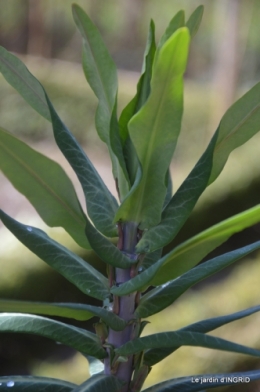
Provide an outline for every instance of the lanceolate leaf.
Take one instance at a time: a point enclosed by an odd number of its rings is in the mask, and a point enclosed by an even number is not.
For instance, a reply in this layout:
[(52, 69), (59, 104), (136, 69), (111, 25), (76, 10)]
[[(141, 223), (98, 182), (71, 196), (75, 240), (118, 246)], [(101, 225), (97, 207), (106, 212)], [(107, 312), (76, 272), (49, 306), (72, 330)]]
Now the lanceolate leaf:
[(195, 205), (198, 199), (207, 186), (212, 166), (213, 154), (218, 135), (218, 130), (213, 137), (208, 147), (189, 175), (174, 195), (162, 213), (162, 220), (158, 225), (146, 231), (137, 246), (137, 252), (152, 252), (152, 251), (162, 247), (171, 241), (177, 234), (189, 216)]
[(20, 301), (8, 300), (0, 300), (0, 312), (13, 312), (26, 313), (37, 314), (70, 318), (73, 318), (80, 321), (87, 320), (95, 316), (102, 318), (108, 326), (118, 331), (123, 330), (127, 323), (112, 312), (105, 309), (101, 307), (90, 305), (74, 303), (52, 303)]
[(121, 392), (123, 383), (119, 381), (119, 379), (113, 376), (103, 375), (95, 375), (97, 376), (93, 376), (85, 382), (73, 390), (73, 392), (105, 392), (103, 391), (110, 392)]
[(182, 108), (183, 74), (185, 70), (187, 58), (189, 41), (189, 34), (187, 28), (181, 28), (164, 44), (159, 53), (155, 63), (151, 83), (151, 93), (145, 104), (131, 120), (128, 126), (131, 139), (137, 152), (138, 158), (142, 167), (142, 176), (140, 181), (135, 188), (123, 202), (116, 216), (116, 220), (131, 221), (141, 223), (140, 228), (148, 228), (159, 223), (166, 191), (164, 179), (172, 157), (180, 130), (182, 114)]
[(137, 169), (139, 164), (135, 149), (131, 140), (129, 136), (128, 128), (128, 124), (130, 120), (140, 109), (145, 103), (150, 93), (150, 85), (152, 74), (152, 69), (156, 47), (155, 40), (155, 27), (153, 21), (151, 21), (150, 25), (148, 38), (145, 51), (144, 58), (142, 74), (137, 85), (137, 91), (135, 96), (124, 109), (121, 114), (119, 121), (120, 132), (121, 138), (124, 144), (124, 151), (126, 162), (127, 167), (131, 184), (133, 184), (135, 180)]
[[(260, 205), (259, 205), (234, 216), (220, 223), (215, 225), (186, 241), (174, 249), (163, 258), (164, 261), (160, 270), (150, 284), (155, 285), (164, 283), (179, 276), (192, 268), (196, 265), (208, 254), (218, 246), (228, 239), (232, 235), (259, 222), (260, 220)], [(161, 263), (160, 259), (157, 263)]]
[(160, 49), (169, 38), (180, 28), (185, 26), (185, 14), (183, 10), (180, 10), (171, 20), (166, 30), (160, 40), (158, 44), (158, 50), (157, 54), (158, 54)]
[(4, 313), (0, 315), (0, 332), (26, 333), (43, 336), (74, 348), (84, 354), (90, 355), (100, 359), (106, 357), (106, 352), (102, 347), (100, 339), (94, 334), (83, 329), (68, 325), (63, 323), (38, 316), (25, 314), (20, 314)]
[(116, 105), (117, 89), (117, 74), (116, 67), (104, 44), (99, 31), (86, 14), (78, 5), (74, 4), (72, 7), (74, 19), (83, 39), (83, 67), (86, 78), (90, 86), (99, 100), (98, 108), (96, 114), (96, 126), (99, 136), (108, 146), (112, 162), (114, 176), (119, 182), (119, 189), (126, 188), (128, 181), (125, 168), (125, 163), (121, 155), (116, 156), (111, 141), (110, 129), (112, 114)]
[(239, 372), (234, 373), (212, 374), (206, 374), (196, 375), (179, 378), (174, 379), (162, 382), (144, 390), (144, 392), (194, 392), (198, 391), (202, 392), (202, 388), (211, 389), (217, 388), (228, 385), (241, 384), (247, 384), (252, 382), (252, 381), (260, 379), (260, 370), (255, 371)]
[(62, 122), (53, 107), (46, 94), (46, 99), (51, 115), (55, 140), (60, 149), (76, 173), (81, 184), (85, 195), (88, 214), (98, 229), (105, 235), (112, 237), (117, 235), (116, 226), (112, 223), (118, 207), (117, 202), (109, 191), (101, 178), (83, 150), (74, 137)]
[(49, 110), (41, 84), (38, 81), (28, 70), (26, 66), (15, 56), (2, 47), (0, 47), (0, 71), (9, 84), (16, 89), (27, 102), (41, 115), (48, 120), (51, 121)]
[(109, 296), (109, 289), (108, 280), (100, 273), (85, 261), (78, 256), (47, 236), (42, 230), (19, 223), (0, 210), (0, 217), (7, 228), (26, 246), (34, 253), (54, 269), (64, 276), (68, 280), (80, 289), (81, 291), (90, 296), (103, 300)]
[[(180, 331), (185, 331), (205, 333), (209, 332), (213, 330), (236, 320), (243, 318), (260, 311), (260, 306), (256, 306), (239, 312), (237, 312), (229, 315), (217, 317), (200, 321), (196, 323), (192, 324), (180, 329)], [(169, 355), (173, 352), (179, 348), (177, 347), (173, 348), (155, 349), (148, 350), (145, 354), (144, 359), (144, 363), (150, 366), (154, 365)]]
[(196, 332), (180, 331), (173, 332), (167, 332), (159, 333), (135, 339), (128, 342), (115, 350), (116, 355), (128, 356), (150, 348), (176, 347), (185, 346), (196, 346), (226, 351), (246, 354), (258, 357), (260, 357), (260, 350), (253, 349), (242, 345), (227, 341), (223, 339)]
[(14, 392), (69, 392), (74, 390), (77, 386), (77, 385), (62, 380), (58, 380), (53, 378), (28, 376), (10, 376), (6, 377), (0, 377), (1, 392), (10, 392), (10, 390)]
[(200, 6), (195, 9), (195, 10), (191, 15), (186, 24), (186, 25), (189, 29), (191, 37), (193, 37), (197, 32), (201, 23), (202, 18), (204, 10), (204, 6), (200, 5)]
[(80, 246), (87, 248), (91, 248), (84, 233), (86, 218), (83, 212), (72, 184), (64, 171), (57, 163), (34, 150), (24, 143), (6, 131), (0, 128), (0, 168), (8, 179), (11, 181), (15, 188), (25, 196), (35, 208), (46, 224), (52, 227), (62, 226), (74, 239)]
[(142, 297), (136, 310), (137, 317), (144, 318), (156, 313), (164, 309), (170, 305), (188, 289), (200, 281), (218, 272), (224, 268), (252, 252), (260, 248), (260, 241), (259, 241), (252, 244), (209, 260), (190, 270), (176, 279), (154, 289), (149, 292)]
[(86, 226), (86, 234), (89, 241), (93, 249), (102, 260), (107, 263), (115, 267), (122, 268), (127, 268), (131, 267), (132, 263), (130, 259), (125, 256), (116, 246), (94, 228), (88, 220)]

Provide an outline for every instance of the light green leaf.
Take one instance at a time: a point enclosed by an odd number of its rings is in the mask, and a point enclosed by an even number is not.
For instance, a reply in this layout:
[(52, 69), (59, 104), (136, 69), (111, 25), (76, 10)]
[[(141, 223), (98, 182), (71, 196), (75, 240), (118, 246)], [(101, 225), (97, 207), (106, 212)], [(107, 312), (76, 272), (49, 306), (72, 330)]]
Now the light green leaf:
[(42, 377), (28, 376), (6, 376), (4, 377), (0, 377), (1, 392), (10, 392), (10, 390), (14, 392), (69, 392), (74, 390), (77, 386), (77, 385), (62, 380), (58, 380), (53, 378)]
[(8, 179), (11, 181), (15, 188), (25, 196), (35, 208), (46, 224), (52, 227), (62, 226), (68, 232), (79, 245), (85, 248), (91, 248), (88, 242), (84, 232), (86, 217), (81, 207), (71, 181), (61, 167), (55, 162), (36, 151), (9, 133), (0, 128), (0, 168)]
[(82, 321), (87, 320), (95, 316), (102, 318), (108, 326), (117, 331), (123, 330), (126, 325), (126, 321), (120, 318), (112, 312), (105, 309), (101, 307), (90, 305), (75, 303), (57, 303), (35, 302), (24, 301), (6, 300), (0, 300), (0, 312), (11, 312), (28, 313), (62, 317), (71, 318)]
[(172, 240), (177, 234), (191, 213), (198, 199), (207, 186), (211, 171), (212, 166), (213, 154), (218, 135), (218, 131), (216, 131), (209, 145), (204, 153), (183, 183), (174, 195), (163, 211), (161, 221), (157, 226), (153, 227), (144, 233), (136, 248), (138, 252), (142, 253), (151, 252), (159, 248), (161, 248)]
[[(211, 319), (203, 320), (180, 329), (180, 331), (190, 331), (195, 332), (206, 333), (229, 323), (240, 319), (246, 317), (259, 311), (260, 311), (260, 306), (256, 306), (251, 308), (225, 316), (212, 318)], [(175, 347), (174, 349), (170, 348), (170, 349), (166, 348), (162, 349), (151, 349), (146, 352), (144, 357), (144, 361), (147, 365), (152, 366), (162, 360), (173, 352), (179, 348)]]
[(49, 110), (41, 84), (38, 81), (28, 70), (26, 66), (15, 56), (2, 47), (0, 47), (0, 71), (9, 84), (16, 89), (25, 100), (41, 115), (48, 120), (51, 121)]
[(260, 220), (260, 205), (247, 210), (217, 224), (186, 241), (178, 246), (164, 257), (164, 262), (161, 269), (151, 283), (153, 285), (161, 284), (169, 281), (189, 270), (199, 263), (205, 256), (228, 239), (232, 235), (259, 222)]
[(51, 114), (54, 136), (58, 146), (76, 173), (84, 191), (88, 214), (97, 228), (105, 235), (112, 237), (117, 235), (116, 226), (112, 223), (114, 218), (115, 212), (117, 211), (118, 205), (116, 200), (109, 191), (93, 165), (86, 155), (85, 153), (74, 137), (62, 122), (53, 107), (46, 94), (46, 100)]
[(185, 14), (183, 10), (180, 10), (171, 20), (165, 31), (158, 44), (158, 49), (157, 54), (166, 41), (180, 28), (185, 26)]
[(169, 306), (187, 290), (195, 284), (220, 271), (224, 268), (252, 252), (260, 247), (260, 240), (254, 243), (228, 253), (219, 256), (215, 258), (211, 259), (192, 269), (176, 279), (154, 289), (150, 291), (142, 297), (136, 310), (136, 314), (137, 318), (145, 318), (162, 310)]
[(101, 359), (107, 356), (106, 352), (102, 347), (100, 339), (94, 334), (82, 329), (56, 321), (39, 316), (24, 314), (20, 314), (4, 313), (0, 315), (0, 332), (25, 333), (43, 336), (59, 342), (66, 345), (74, 348), (84, 354), (90, 355)]
[(115, 349), (115, 353), (118, 355), (128, 356), (151, 348), (155, 348), (188, 346), (196, 346), (231, 352), (241, 353), (258, 357), (260, 357), (260, 350), (258, 350), (215, 337), (196, 332), (182, 331), (176, 331), (174, 332), (166, 332), (154, 334), (132, 340), (123, 345), (119, 348)]
[(259, 82), (228, 109), (220, 122), (218, 139), (215, 147), (213, 159), (213, 166), (209, 182), (210, 185), (219, 175), (223, 169), (230, 153), (236, 148), (242, 145), (246, 142), (260, 130), (260, 82)]
[(73, 392), (105, 392), (103, 391), (110, 392), (121, 392), (123, 383), (117, 378), (113, 376), (105, 375), (96, 375), (94, 376), (93, 376), (85, 382), (77, 387)]
[(200, 26), (204, 10), (204, 6), (200, 5), (195, 10), (191, 15), (186, 24), (190, 32), (191, 37), (194, 37), (198, 30)]
[(239, 372), (234, 373), (212, 374), (203, 374), (177, 378), (170, 380), (165, 381), (161, 383), (155, 385), (144, 390), (144, 392), (194, 392), (198, 391), (202, 392), (201, 388), (211, 389), (228, 385), (234, 385), (234, 383), (238, 383), (242, 379), (244, 383), (252, 382), (252, 381), (260, 379), (260, 370), (255, 371)]
[(189, 41), (189, 34), (187, 28), (183, 28), (175, 32), (172, 36), (164, 45), (159, 52), (157, 60), (154, 66), (151, 84), (151, 93), (145, 104), (131, 120), (128, 126), (131, 139), (137, 152), (138, 158), (142, 167), (142, 176), (140, 181), (123, 202), (116, 215), (116, 220), (128, 221), (132, 221), (140, 223), (140, 228), (144, 229), (158, 224), (161, 218), (161, 212), (166, 193), (166, 189), (164, 181), (176, 144), (181, 125), (182, 111), (183, 74), (185, 70), (187, 58)]
[(149, 31), (144, 57), (142, 73), (137, 85), (137, 91), (135, 96), (123, 110), (120, 117), (119, 122), (120, 132), (121, 138), (124, 144), (124, 152), (126, 163), (127, 168), (131, 184), (133, 184), (135, 180), (137, 171), (139, 164), (135, 149), (131, 140), (129, 136), (128, 128), (128, 124), (130, 120), (140, 109), (144, 105), (147, 100), (150, 93), (150, 85), (152, 74), (152, 69), (156, 47), (155, 40), (155, 26), (153, 21), (151, 21)]
[(0, 217), (5, 225), (18, 239), (20, 241), (34, 253), (54, 269), (57, 271), (86, 294), (95, 298), (103, 300), (109, 296), (109, 289), (108, 280), (100, 273), (88, 263), (72, 252), (46, 235), (42, 230), (19, 223), (0, 210)]
[[(117, 90), (117, 74), (116, 67), (106, 47), (98, 30), (80, 6), (73, 4), (72, 9), (75, 22), (83, 38), (83, 69), (87, 80), (90, 86), (97, 97), (99, 102), (96, 114), (96, 127), (101, 140), (107, 144), (112, 161), (114, 178), (118, 180), (121, 199), (125, 192), (129, 190), (128, 178), (126, 172), (125, 163), (121, 155), (115, 155), (115, 142), (111, 142), (110, 128), (111, 124), (112, 114), (116, 106)], [(114, 130), (112, 130), (112, 138), (115, 139), (115, 134), (113, 135)], [(118, 152), (118, 143), (116, 151)]]
[(93, 249), (100, 258), (106, 263), (111, 265), (115, 267), (126, 269), (126, 268), (130, 268), (133, 263), (127, 256), (123, 253), (110, 241), (96, 230), (89, 221), (87, 221), (85, 231), (86, 229), (86, 234), (89, 241)]

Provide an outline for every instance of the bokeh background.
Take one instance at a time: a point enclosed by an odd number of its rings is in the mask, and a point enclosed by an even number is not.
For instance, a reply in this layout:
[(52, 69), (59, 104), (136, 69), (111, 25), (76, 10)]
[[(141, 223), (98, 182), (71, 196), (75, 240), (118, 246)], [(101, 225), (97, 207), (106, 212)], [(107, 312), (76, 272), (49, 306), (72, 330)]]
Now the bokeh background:
[[(156, 35), (158, 40), (172, 17), (179, 9), (184, 9), (187, 16), (201, 3), (205, 6), (203, 20), (199, 31), (192, 42), (185, 82), (185, 108), (182, 133), (171, 167), (175, 191), (201, 155), (227, 108), (246, 91), (260, 80), (260, 4), (258, 0), (130, 0), (77, 0), (78, 4), (84, 8), (98, 27), (119, 70), (119, 113), (133, 96), (141, 67), (150, 18), (156, 22)], [(0, 45), (17, 54), (27, 65), (30, 70), (44, 85), (61, 117), (84, 147), (110, 189), (115, 195), (115, 189), (110, 171), (111, 167), (105, 145), (98, 138), (95, 131), (94, 120), (97, 101), (84, 78), (81, 66), (81, 38), (75, 27), (71, 12), (72, 0), (0, 0)], [(197, 320), (233, 312), (259, 303), (260, 253), (255, 254), (190, 290), (169, 309), (150, 318), (151, 324), (146, 327), (145, 333), (175, 329)], [(260, 203), (260, 168), (259, 161), (260, 135), (256, 135), (245, 145), (233, 152), (221, 176), (204, 194), (191, 217), (174, 242), (171, 247), (213, 224)], [(52, 271), (17, 241), (0, 223), (0, 298), (71, 302), (89, 302), (93, 300), (84, 296), (57, 274)], [(88, 377), (88, 365), (84, 358), (72, 350), (45, 339), (26, 335), (1, 334), (0, 339), (0, 375), (30, 374), (57, 377), (79, 383)], [(74, 183), (83, 205), (84, 200), (80, 187), (74, 174), (55, 145), (50, 124), (33, 111), (0, 75), (0, 112), (1, 126), (64, 166)], [(223, 372), (259, 368), (260, 363), (249, 357), (196, 348), (182, 348), (154, 368), (147, 381), (147, 385), (169, 378), (205, 372)], [(0, 196), (1, 208), (18, 220), (40, 227), (104, 271), (104, 266), (93, 254), (80, 248), (60, 229), (47, 228), (23, 196), (18, 193), (0, 172)], [(222, 328), (212, 334), (260, 348), (259, 333), (260, 316), (256, 315)], [(229, 239), (227, 243), (212, 253), (209, 257), (256, 241), (260, 235), (260, 226), (256, 225)], [(260, 387), (256, 383), (232, 387), (231, 391), (258, 391)], [(87, 323), (76, 323), (71, 319), (71, 323), (92, 329), (92, 320)]]

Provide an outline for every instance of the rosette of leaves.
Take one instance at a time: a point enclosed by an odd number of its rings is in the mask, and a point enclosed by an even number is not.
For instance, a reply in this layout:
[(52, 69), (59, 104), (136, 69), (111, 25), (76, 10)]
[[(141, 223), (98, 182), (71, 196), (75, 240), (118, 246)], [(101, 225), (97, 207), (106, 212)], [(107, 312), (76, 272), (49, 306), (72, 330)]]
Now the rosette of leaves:
[[(235, 233), (260, 221), (260, 206), (249, 209), (210, 228), (179, 245), (162, 257), (162, 250), (177, 234), (191, 213), (200, 195), (220, 174), (231, 152), (258, 132), (260, 124), (260, 83), (253, 87), (226, 112), (205, 151), (181, 186), (173, 195), (169, 167), (181, 128), (183, 105), (183, 78), (188, 56), (190, 41), (198, 29), (204, 8), (199, 6), (186, 22), (184, 11), (178, 12), (172, 19), (160, 40), (156, 44), (154, 24), (151, 20), (141, 75), (135, 96), (117, 118), (117, 74), (115, 65), (106, 48), (96, 27), (78, 5), (73, 5), (74, 20), (83, 38), (83, 67), (86, 78), (98, 100), (96, 115), (96, 127), (99, 137), (107, 146), (111, 158), (118, 200), (110, 192), (80, 145), (58, 115), (43, 87), (19, 59), (1, 47), (0, 52), (0, 69), (3, 76), (39, 114), (51, 122), (56, 143), (74, 170), (82, 186), (86, 200), (87, 216), (83, 211), (70, 180), (58, 164), (34, 150), (4, 129), (0, 129), (0, 168), (18, 191), (25, 195), (48, 226), (62, 226), (81, 247), (94, 250), (107, 267), (106, 277), (81, 258), (37, 228), (20, 223), (1, 210), (0, 215), (2, 222), (23, 244), (87, 295), (102, 301), (100, 306), (75, 303), (47, 303), (1, 300), (0, 305), (0, 332), (25, 333), (41, 335), (75, 348), (88, 358), (92, 377), (79, 386), (62, 381), (45, 378), (16, 376), (0, 378), (1, 390), (26, 391), (124, 392), (151, 391), (201, 391), (201, 385), (192, 381), (203, 375), (172, 379), (143, 390), (143, 384), (153, 365), (183, 346), (198, 346), (260, 357), (260, 351), (207, 334), (220, 326), (260, 311), (259, 306), (221, 317), (204, 320), (181, 329), (141, 337), (147, 318), (171, 305), (191, 286), (228, 266), (260, 247), (259, 241), (199, 264), (204, 257)], [(97, 316), (101, 319), (95, 326), (96, 334), (46, 316), (55, 316), (85, 320)], [(205, 375), (205, 380), (213, 376), (215, 380), (225, 377), (223, 385), (231, 384), (232, 377), (250, 377), (251, 381), (260, 378), (260, 371), (226, 375)], [(203, 387), (210, 389), (220, 385), (209, 381)], [(118, 246), (110, 240), (118, 236)]]

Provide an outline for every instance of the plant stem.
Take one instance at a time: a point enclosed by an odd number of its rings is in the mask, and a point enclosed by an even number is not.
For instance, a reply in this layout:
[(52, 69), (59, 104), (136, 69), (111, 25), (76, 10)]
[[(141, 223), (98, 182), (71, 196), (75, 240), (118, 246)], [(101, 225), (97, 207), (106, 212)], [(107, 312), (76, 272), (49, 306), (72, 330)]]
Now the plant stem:
[[(121, 251), (125, 253), (130, 259), (137, 261), (137, 256), (135, 253), (135, 247), (138, 241), (137, 224), (133, 222), (128, 222), (119, 227), (119, 240), (118, 245)], [(128, 392), (133, 370), (133, 356), (130, 356), (126, 362), (119, 362), (117, 367), (111, 369), (110, 360), (110, 352), (108, 352), (109, 357), (105, 359), (105, 374), (113, 374), (121, 380), (125, 382), (122, 392)], [(128, 295), (114, 298), (114, 304), (116, 303), (118, 307), (118, 311), (117, 312), (118, 316), (127, 321), (133, 320), (134, 316), (136, 292), (135, 292)], [(131, 323), (122, 331), (115, 331), (110, 328), (107, 343), (117, 348), (126, 343), (133, 338), (134, 334), (135, 323)], [(116, 268), (115, 274), (116, 284), (119, 285), (128, 281), (132, 278), (132, 269), (122, 269)]]

